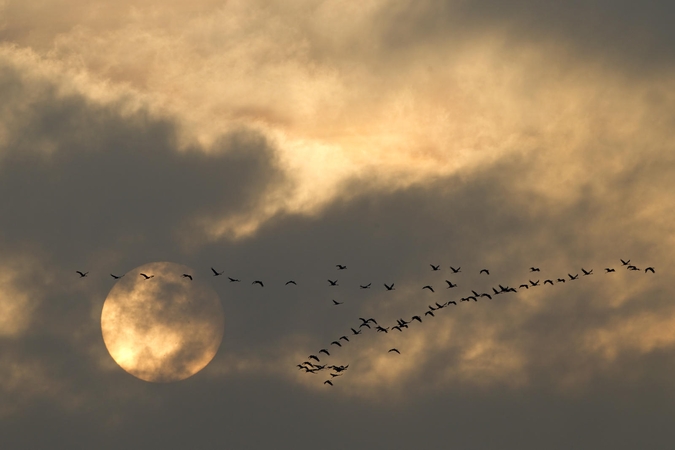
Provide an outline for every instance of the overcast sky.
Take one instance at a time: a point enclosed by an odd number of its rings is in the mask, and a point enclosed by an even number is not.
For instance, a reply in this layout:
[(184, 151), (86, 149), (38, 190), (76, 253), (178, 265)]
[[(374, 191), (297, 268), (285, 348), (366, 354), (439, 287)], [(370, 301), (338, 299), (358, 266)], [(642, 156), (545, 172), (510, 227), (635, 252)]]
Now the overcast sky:
[[(466, 0), (279, 1), (153, 0), (146, 1), (0, 0), (0, 448), (172, 449), (367, 448), (475, 449), (670, 448), (675, 437), (675, 309), (673, 284), (675, 165), (675, 8), (667, 1), (590, 0), (586, 2)], [(150, 383), (133, 377), (114, 363), (101, 337), (101, 310), (116, 281), (109, 277), (157, 260), (183, 264), (218, 293), (225, 315), (224, 339), (213, 361), (193, 377), (175, 383)], [(388, 327), (449, 299), (458, 302), (402, 332), (366, 330), (341, 349), (328, 345), (368, 316)], [(328, 346), (333, 354), (321, 362), (350, 365), (332, 387), (322, 384), (328, 373), (304, 374), (295, 365)], [(458, 300), (470, 294), (550, 278), (556, 283), (466, 303)], [(641, 270), (628, 272), (619, 259), (629, 259)], [(570, 281), (583, 267), (594, 274)], [(226, 276), (212, 277), (211, 266)]]

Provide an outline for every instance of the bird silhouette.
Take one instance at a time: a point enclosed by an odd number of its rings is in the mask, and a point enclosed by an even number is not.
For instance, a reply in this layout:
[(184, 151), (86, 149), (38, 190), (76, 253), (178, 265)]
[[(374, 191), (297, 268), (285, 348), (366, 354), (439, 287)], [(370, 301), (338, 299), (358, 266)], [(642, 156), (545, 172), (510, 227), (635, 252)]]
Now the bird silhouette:
[(524, 288), (529, 289), (529, 285), (527, 284), (522, 284), (518, 287), (520, 288)]
[(547, 283), (552, 285), (554, 284), (552, 280), (548, 279), (544, 281), (544, 284), (548, 284)]
[(240, 279), (236, 279), (234, 278), (228, 277), (229, 281), (232, 282), (238, 282), (242, 281)]
[(372, 283), (370, 283), (366, 285), (360, 285), (361, 290), (362, 289), (366, 289), (370, 288), (370, 287)]
[(556, 280), (560, 283), (564, 283), (567, 281), (563, 278), (559, 278)]
[(615, 271), (615, 269), (611, 268), (605, 268), (606, 273), (616, 272)]
[(337, 280), (333, 281), (329, 279), (327, 280), (330, 284), (330, 286), (338, 286), (337, 282), (339, 281)]
[(148, 275), (144, 273), (140, 273), (140, 276), (144, 277), (145, 280), (147, 280), (154, 277), (154, 275)]
[(353, 333), (353, 335), (357, 335), (362, 333), (362, 330), (358, 330), (358, 331), (353, 328), (350, 328)]
[(425, 316), (427, 315), (431, 315), (429, 316), (435, 317), (435, 316), (432, 310), (428, 311), (427, 310), (424, 314)]
[(454, 267), (450, 266), (451, 269), (453, 273), (459, 273), (461, 271), (461, 267), (458, 267), (456, 270)]
[(297, 284), (294, 280), (290, 280), (286, 282), (285, 285), (294, 284), (292, 285), (297, 285)]
[(359, 317), (359, 320), (361, 320), (363, 324), (364, 323), (372, 322), (373, 324), (377, 325), (377, 323), (375, 319), (374, 318), (370, 318), (366, 319), (361, 317)]
[(364, 326), (370, 329), (371, 329), (370, 325), (367, 323), (361, 323), (363, 324), (359, 325), (359, 328), (364, 327)]
[(640, 269), (633, 265), (627, 267), (629, 268), (627, 269), (635, 271), (639, 271)]
[(448, 284), (448, 289), (452, 288), (457, 287), (457, 284), (453, 284), (451, 281), (447, 280), (444, 281)]
[(653, 272), (651, 273), (655, 273), (655, 272), (654, 268), (650, 266), (651, 267), (647, 267), (645, 270), (645, 274), (646, 273), (649, 271)]
[(431, 291), (431, 292), (435, 292), (433, 288), (431, 286), (427, 285), (422, 288), (423, 289), (427, 289)]
[(531, 281), (533, 280), (528, 280), (533, 287), (538, 286), (538, 285), (540, 281), (541, 280), (537, 280), (536, 282)]
[(388, 353), (391, 352), (395, 352), (399, 354), (399, 355), (401, 354), (399, 350), (395, 348), (393, 348), (389, 350)]
[(448, 300), (447, 305), (452, 304), (456, 305), (455, 306), (457, 305), (456, 301), (449, 301)]
[(540, 270), (540, 268), (536, 267), (531, 267), (530, 270), (530, 272), (539, 272)]
[(252, 284), (258, 284), (262, 287), (264, 287), (264, 286), (263, 282), (259, 280), (256, 280), (251, 283)]
[(184, 278), (189, 278), (192, 282), (193, 278), (192, 275), (188, 274), (183, 274), (180, 276)]
[(327, 380), (323, 383), (324, 385), (327, 384), (331, 386), (334, 386), (332, 382), (330, 381), (332, 380)]
[(627, 266), (630, 262), (631, 261), (630, 259), (626, 261), (625, 261), (622, 259), (620, 259), (621, 262), (623, 266)]
[(341, 343), (338, 341), (334, 341), (329, 345), (337, 345), (338, 347), (342, 347)]
[(339, 269), (337, 270), (342, 270), (347, 269), (347, 266), (338, 264), (335, 266)]
[(485, 269), (483, 269), (478, 273), (481, 274), (479, 273), (484, 273), (488, 275), (489, 275), (489, 270)]
[(89, 272), (86, 272), (76, 271), (80, 276), (82, 278), (87, 276)]
[(319, 358), (315, 355), (311, 355), (307, 358), (309, 359), (313, 359), (317, 361), (318, 362), (320, 362)]
[(225, 272), (223, 271), (219, 272), (217, 271), (212, 267), (211, 266), (212, 273), (213, 271), (214, 276), (219, 276), (223, 274)]
[(330, 354), (327, 349), (322, 349), (317, 353), (324, 353), (329, 356), (330, 356)]
[(337, 302), (336, 300), (332, 299), (334, 305), (340, 305), (344, 303), (345, 302)]
[[(481, 297), (487, 297), (488, 299), (492, 299), (492, 296), (486, 293), (484, 293), (479, 296)], [(449, 301), (448, 303), (450, 303)]]
[(397, 325), (398, 326), (394, 326), (390, 328), (395, 329), (401, 332), (402, 332), (402, 330), (401, 326)]
[(579, 275), (578, 274), (574, 275), (574, 276), (568, 273), (568, 275), (570, 278), (570, 280), (577, 280)]
[(344, 340), (348, 342), (349, 342), (349, 340), (346, 336), (342, 336), (338, 339), (341, 340), (345, 339)]
[(421, 323), (422, 323), (422, 319), (418, 316), (416, 315), (412, 317), (411, 320), (412, 322), (412, 320), (416, 320), (420, 322)]
[(110, 276), (114, 278), (115, 279), (119, 279), (125, 275), (119, 276), (117, 276), (111, 273)]
[(591, 275), (593, 273), (593, 269), (592, 269), (589, 271), (587, 271), (583, 268), (581, 269), (584, 275), (584, 276)]
[(377, 333), (378, 332), (382, 332), (387, 333), (389, 328), (386, 328), (378, 325), (376, 328)]
[(440, 265), (436, 265), (430, 264), (430, 265), (432, 269), (432, 271), (436, 271), (440, 270)]
[(394, 283), (390, 284), (392, 285), (387, 285), (386, 282), (384, 285), (385, 287), (388, 291), (395, 290), (394, 285)]

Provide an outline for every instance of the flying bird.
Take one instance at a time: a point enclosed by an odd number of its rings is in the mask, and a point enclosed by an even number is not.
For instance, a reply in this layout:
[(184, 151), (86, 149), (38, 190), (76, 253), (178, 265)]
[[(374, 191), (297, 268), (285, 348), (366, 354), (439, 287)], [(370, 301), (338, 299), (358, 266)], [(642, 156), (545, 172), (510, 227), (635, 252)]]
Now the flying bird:
[(362, 333), (362, 330), (358, 330), (358, 331), (352, 328), (350, 328), (354, 335), (357, 335)]
[(325, 380), (323, 384), (325, 384), (323, 385), (327, 384), (331, 386), (333, 386), (333, 382), (332, 384), (331, 380), (326, 380), (326, 382)]
[(630, 262), (630, 259), (626, 261), (625, 261), (622, 259), (620, 259), (621, 262), (623, 266), (627, 266)]
[[(479, 296), (481, 297), (486, 297), (490, 299), (492, 299), (492, 296), (486, 293), (484, 293)], [(449, 301), (448, 303), (450, 303)]]
[(385, 328), (381, 326), (378, 325), (376, 328), (377, 333), (378, 332), (381, 332), (388, 333), (388, 329), (390, 328)]
[(342, 270), (347, 269), (347, 266), (338, 264), (335, 266), (339, 269), (337, 270)]
[(387, 285), (386, 282), (384, 285), (385, 287), (388, 291), (395, 290), (394, 285), (394, 283), (390, 284), (392, 285)]
[(252, 284), (258, 284), (262, 287), (264, 287), (264, 286), (263, 282), (259, 280), (256, 280), (251, 283)]
[[(457, 305), (456, 301), (449, 301), (446, 303), (447, 305), (452, 304)], [(486, 293), (485, 295), (487, 295)]]
[(338, 280), (333, 281), (329, 279), (327, 280), (330, 284), (330, 286), (337, 286), (338, 284), (337, 285)]
[(648, 273), (646, 272), (651, 271), (653, 273), (655, 273), (655, 271), (653, 267), (648, 267), (645, 269), (645, 273)]
[(431, 286), (427, 285), (422, 288), (423, 289), (427, 289), (431, 291), (431, 292), (435, 292), (433, 288)]
[(584, 276), (591, 275), (593, 273), (593, 269), (592, 269), (589, 271), (587, 271), (583, 268), (581, 269), (584, 274)]
[(79, 274), (81, 278), (86, 277), (89, 272), (85, 272), (77, 271), (75, 272)]
[(329, 356), (330, 356), (330, 354), (327, 349), (322, 349), (317, 353), (324, 353)]
[(605, 268), (606, 273), (616, 272), (615, 271), (615, 269), (613, 268)]
[(536, 267), (531, 267), (530, 270), (530, 272), (539, 272), (540, 270), (540, 268)]
[(370, 287), (372, 283), (370, 283), (366, 285), (360, 285), (361, 290), (362, 289), (366, 289), (370, 288)]
[(240, 282), (241, 280), (229, 277), (228, 278), (230, 282)]
[(529, 289), (529, 285), (526, 284), (522, 284), (518, 287), (520, 288), (524, 288)]
[(211, 266), (212, 273), (213, 271), (214, 276), (219, 276), (223, 274), (225, 272), (223, 271), (219, 272), (217, 271), (212, 267)]
[(119, 276), (117, 276), (111, 273), (110, 275), (115, 279), (119, 279), (125, 275)]
[(431, 311), (426, 311), (424, 315), (426, 316), (427, 315), (431, 315), (429, 316), (435, 317), (434, 312), (433, 314), (433, 310), (429, 310)]
[(399, 354), (399, 355), (401, 354), (399, 350), (395, 348), (393, 348), (389, 350), (388, 353), (391, 352), (395, 352)]
[(396, 329), (401, 332), (402, 332), (402, 330), (400, 326), (399, 325), (391, 327), (392, 329)]
[(436, 265), (430, 264), (430, 265), (432, 269), (432, 271), (436, 271), (440, 270), (440, 265)]
[(420, 322), (421, 323), (422, 323), (422, 319), (418, 316), (416, 315), (412, 317), (411, 320), (412, 322), (412, 320), (416, 320)]
[(574, 275), (574, 276), (568, 273), (568, 275), (570, 278), (570, 280), (577, 280), (579, 275), (578, 274)]
[(377, 323), (375, 319), (373, 318), (369, 318), (367, 319), (360, 317), (358, 318), (364, 323), (372, 322), (373, 324), (377, 325)]
[(556, 280), (560, 283), (564, 283), (567, 281), (563, 278), (559, 278)]
[(154, 275), (148, 275), (144, 273), (140, 273), (140, 276), (144, 277), (145, 280), (147, 280), (154, 277)]
[(340, 305), (344, 303), (345, 302), (337, 302), (336, 300), (332, 299), (334, 305)]
[(448, 289), (452, 288), (457, 287), (457, 284), (453, 284), (451, 281), (447, 280), (444, 281), (448, 284)]
[(320, 362), (319, 358), (315, 355), (311, 355), (307, 358), (309, 359), (313, 359), (317, 361), (318, 362)]
[(489, 275), (489, 270), (485, 269), (483, 269), (478, 273), (481, 274), (479, 273), (484, 273), (488, 275)]
[(290, 280), (286, 282), (285, 285), (294, 284), (292, 285), (297, 285), (297, 284), (294, 280)]
[(461, 267), (458, 267), (456, 270), (454, 267), (450, 266), (450, 267), (454, 274), (455, 273), (459, 273), (461, 271)]
[(530, 282), (531, 286), (538, 286), (538, 285), (540, 281), (541, 280), (537, 280), (536, 282), (531, 281), (533, 280), (527, 280)]
[(340, 347), (342, 346), (340, 342), (338, 341), (334, 341), (329, 345), (336, 345)]
[(367, 323), (363, 323), (358, 327), (360, 328), (364, 326), (365, 326), (370, 329), (371, 329), (370, 325)]
[(192, 282), (193, 278), (192, 275), (188, 274), (182, 274), (181, 278), (182, 277), (185, 278), (189, 278)]
[(349, 342), (349, 340), (346, 336), (342, 336), (338, 339), (340, 340), (344, 339), (345, 341)]
[(550, 283), (549, 284), (553, 285), (553, 281), (549, 279), (548, 279), (544, 281), (544, 284)]

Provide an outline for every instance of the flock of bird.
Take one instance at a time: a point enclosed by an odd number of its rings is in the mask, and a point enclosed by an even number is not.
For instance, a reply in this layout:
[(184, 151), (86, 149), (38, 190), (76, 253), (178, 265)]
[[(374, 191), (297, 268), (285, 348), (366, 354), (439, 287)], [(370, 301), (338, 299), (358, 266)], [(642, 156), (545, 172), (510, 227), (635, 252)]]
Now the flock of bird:
[[(414, 315), (408, 320), (401, 318), (397, 319), (395, 324), (386, 327), (378, 323), (375, 318), (359, 318), (360, 323), (350, 328), (350, 331), (334, 340), (325, 348), (320, 349), (316, 354), (309, 355), (307, 359), (301, 363), (297, 364), (297, 368), (309, 374), (316, 374), (323, 371), (327, 371), (331, 377), (324, 381), (324, 385), (333, 386), (333, 380), (343, 375), (350, 365), (321, 364), (321, 358), (331, 357), (331, 353), (351, 342), (349, 337), (354, 338), (362, 334), (364, 328), (386, 334), (394, 330), (402, 333), (415, 321), (421, 323), (429, 317), (434, 317), (441, 310), (452, 305), (457, 306), (457, 300), (449, 300), (443, 303), (435, 302), (424, 312), (418, 315)], [(491, 291), (480, 293), (472, 289), (470, 295), (459, 298), (459, 302), (476, 302), (481, 298), (493, 299), (494, 296), (511, 293), (517, 293), (518, 290), (535, 288), (542, 285), (563, 283), (578, 280), (581, 274), (574, 274), (568, 273), (566, 277), (559, 277), (555, 279), (535, 280), (529, 279), (517, 288), (501, 284), (491, 287)], [(629, 271), (643, 271), (628, 260), (620, 259), (622, 266)], [(594, 275), (593, 269), (587, 270), (581, 267), (582, 277)], [(455, 289), (459, 285), (446, 279), (446, 289)], [(223, 276), (224, 272), (211, 267), (213, 277)], [(142, 273), (137, 274), (146, 281), (152, 279), (155, 275)], [(338, 280), (327, 279), (330, 288), (339, 286)], [(395, 290), (394, 283), (389, 284), (383, 283), (384, 288), (388, 291)], [(426, 285), (420, 289), (436, 293), (434, 286)], [(450, 267), (453, 275), (461, 273), (461, 267)], [(250, 284), (266, 287), (262, 280), (253, 280)], [(479, 275), (489, 276), (491, 272), (487, 269), (480, 269)], [(194, 280), (192, 274), (185, 273), (180, 276), (190, 281)], [(430, 264), (431, 271), (440, 271), (442, 266)], [(392, 348), (387, 351), (401, 356), (401, 351), (397, 348)], [(530, 267), (529, 273), (533, 274), (541, 271), (539, 267)], [(371, 289), (372, 283), (359, 285), (359, 289)], [(654, 267), (650, 266), (644, 269), (645, 273), (655, 273)], [(336, 264), (337, 270), (347, 270), (347, 265)], [(616, 272), (614, 268), (608, 267), (603, 270), (607, 274)], [(227, 277), (230, 283), (242, 282), (238, 278)], [(89, 272), (75, 271), (82, 278), (87, 277)], [(125, 276), (110, 273), (111, 278), (117, 280)], [(297, 285), (297, 281), (289, 280), (284, 285)], [(333, 305), (338, 306), (344, 303), (332, 299)]]

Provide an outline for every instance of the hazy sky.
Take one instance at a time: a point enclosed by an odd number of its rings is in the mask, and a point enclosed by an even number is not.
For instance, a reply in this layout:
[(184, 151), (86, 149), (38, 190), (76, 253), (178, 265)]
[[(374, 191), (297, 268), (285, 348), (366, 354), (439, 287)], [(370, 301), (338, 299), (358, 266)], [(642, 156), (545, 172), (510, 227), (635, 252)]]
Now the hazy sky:
[[(466, 0), (443, 1), (175, 0), (164, 1), (0, 0), (0, 448), (172, 449), (371, 448), (471, 449), (670, 448), (675, 437), (675, 290), (673, 286), (675, 163), (675, 8), (667, 1), (590, 0), (586, 2)], [(112, 360), (102, 340), (100, 319), (104, 301), (119, 275), (156, 260), (183, 264), (218, 293), (225, 313), (224, 339), (212, 363), (190, 379), (170, 384), (148, 383), (126, 373)], [(351, 366), (332, 388), (322, 384), (328, 374), (303, 374), (294, 366), (370, 316), (387, 326), (441, 303), (501, 284), (519, 285), (533, 278), (529, 267), (541, 267), (540, 279), (566, 277), (568, 281), (450, 307), (399, 334), (367, 331), (324, 360)], [(242, 283), (211, 276), (212, 265)], [(627, 272), (619, 259), (631, 259), (641, 271)], [(595, 274), (569, 282), (584, 267)], [(459, 285), (447, 291), (445, 278)], [(91, 272), (80, 280), (75, 270)]]

